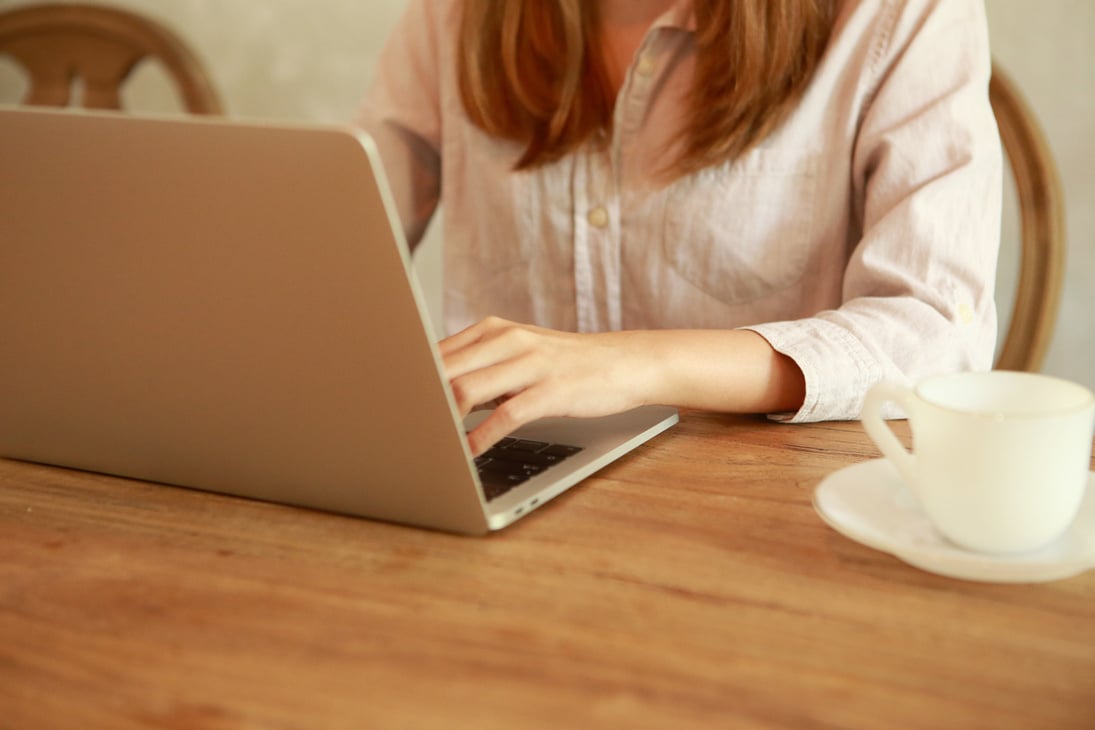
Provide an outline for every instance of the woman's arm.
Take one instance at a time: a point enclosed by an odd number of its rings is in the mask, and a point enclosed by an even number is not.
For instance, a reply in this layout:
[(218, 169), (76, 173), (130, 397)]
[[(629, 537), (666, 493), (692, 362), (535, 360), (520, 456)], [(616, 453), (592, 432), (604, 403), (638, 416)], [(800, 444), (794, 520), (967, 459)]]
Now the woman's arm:
[(937, 373), (991, 368), (996, 332), (994, 289), (1000, 225), (1002, 184), (1001, 147), (987, 91), (991, 67), (987, 25), (982, 0), (906, 0), (879, 11), (875, 4), (854, 5), (856, 13), (882, 13), (885, 30), (863, 88), (869, 93), (859, 118), (852, 160), (852, 216), (860, 233), (843, 272), (841, 306), (800, 320), (768, 322), (750, 327), (799, 364), (807, 385), (803, 408), (785, 419), (797, 422), (857, 418), (866, 392), (877, 381), (913, 382)]
[(493, 414), (468, 435), (470, 448), (477, 455), (514, 429), (537, 418), (552, 416), (590, 417), (610, 414), (647, 404), (666, 404), (726, 412), (794, 412), (801, 406), (805, 388), (801, 371), (793, 360), (776, 352), (759, 334), (745, 330), (690, 330), (632, 331), (586, 334), (561, 332), (489, 318), (441, 342), (440, 348), (453, 392), (462, 415), (485, 403), (499, 402)]
[(356, 115), (355, 123), (372, 136), (380, 152), (387, 179), (409, 246), (413, 249), (423, 236), (439, 202), (441, 182), (440, 140), (441, 136), (440, 61), (436, 29), (444, 19), (432, 16), (449, 9), (448, 3), (442, 9), (438, 3), (419, 0), (409, 4), (387, 40), (378, 60), (376, 75)]

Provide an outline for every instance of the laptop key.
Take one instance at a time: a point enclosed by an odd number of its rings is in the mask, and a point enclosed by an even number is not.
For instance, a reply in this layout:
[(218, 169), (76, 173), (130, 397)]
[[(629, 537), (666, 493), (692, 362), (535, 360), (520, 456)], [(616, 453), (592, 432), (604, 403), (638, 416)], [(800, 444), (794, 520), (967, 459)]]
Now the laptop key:
[(561, 461), (563, 457), (537, 452), (524, 452), (506, 449), (490, 449), (481, 456), (492, 460), (510, 463), (519, 463), (530, 464), (545, 467), (553, 465)]
[(500, 469), (493, 463), (480, 468), (479, 472), (485, 495), (488, 500), (496, 498), (528, 480), (534, 474), (520, 469), (514, 469), (509, 465), (503, 465)]
[(504, 448), (511, 450), (525, 452), (537, 452), (550, 446), (547, 442), (536, 441), (532, 440), (521, 439), (515, 440), (511, 443), (506, 445)]
[(514, 462), (498, 461), (491, 461), (478, 467), (480, 476), (496, 480), (502, 479), (513, 481), (519, 478), (521, 482), (544, 470), (545, 466), (534, 464), (526, 464)]
[(507, 437), (499, 442), (475, 460), (486, 499), (491, 500), (519, 485), (548, 468), (581, 451), (580, 447), (523, 439), (516, 439)]
[(559, 444), (551, 444), (537, 453), (558, 457), (561, 459), (575, 454), (581, 451), (581, 447)]

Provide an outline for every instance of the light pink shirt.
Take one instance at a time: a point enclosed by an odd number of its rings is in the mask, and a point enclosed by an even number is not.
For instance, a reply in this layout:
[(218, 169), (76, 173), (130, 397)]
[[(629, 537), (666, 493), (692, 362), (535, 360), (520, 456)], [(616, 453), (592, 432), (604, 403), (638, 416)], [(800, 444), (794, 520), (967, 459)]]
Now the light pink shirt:
[(439, 202), (443, 204), (444, 319), (450, 333), (489, 315), (579, 332), (628, 329), (749, 327), (796, 361), (806, 377), (806, 401), (798, 413), (781, 416), (796, 421), (857, 418), (866, 389), (881, 379), (905, 382), (938, 372), (990, 367), (997, 328), (993, 290), (999, 236), (1002, 159), (999, 139), (987, 95), (990, 61), (984, 6), (980, 0), (864, 0), (846, 3), (816, 76), (794, 114), (777, 132), (744, 157), (664, 186), (654, 178), (679, 132), (694, 60), (694, 19), (686, 9), (669, 12), (647, 33), (618, 96), (612, 140), (533, 171), (511, 172), (520, 147), (491, 138), (468, 122), (459, 97), (454, 65), (460, 0), (412, 0), (380, 59), (378, 74), (358, 120), (378, 141), (409, 241), (415, 245)]

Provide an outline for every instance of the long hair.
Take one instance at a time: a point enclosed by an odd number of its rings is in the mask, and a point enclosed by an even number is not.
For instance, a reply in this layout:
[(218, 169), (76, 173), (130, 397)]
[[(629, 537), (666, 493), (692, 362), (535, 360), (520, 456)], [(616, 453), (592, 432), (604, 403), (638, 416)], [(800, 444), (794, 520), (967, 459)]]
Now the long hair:
[[(526, 169), (559, 159), (596, 135), (611, 128), (614, 98), (606, 60), (599, 51), (598, 3), (587, 0), (463, 0), (457, 67), (462, 102), (472, 122), (489, 134), (525, 145), (516, 169)], [(673, 178), (736, 158), (770, 134), (786, 118), (804, 92), (822, 56), (831, 31), (834, 0), (693, 0), (697, 28), (695, 68), (685, 113), (679, 157), (666, 166)]]

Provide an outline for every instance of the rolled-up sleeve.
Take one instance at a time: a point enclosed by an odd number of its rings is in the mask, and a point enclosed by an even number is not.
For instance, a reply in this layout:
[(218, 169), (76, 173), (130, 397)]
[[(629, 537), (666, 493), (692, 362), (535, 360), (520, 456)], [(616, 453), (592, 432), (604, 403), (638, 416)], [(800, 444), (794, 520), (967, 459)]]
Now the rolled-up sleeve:
[(934, 373), (991, 368), (996, 335), (994, 284), (999, 240), (1003, 154), (988, 95), (991, 62), (984, 9), (980, 0), (941, 0), (925, 3), (898, 3), (873, 65), (871, 91), (860, 116), (853, 158), (853, 218), (860, 233), (845, 270), (841, 307), (801, 320), (750, 326), (798, 364), (805, 376), (807, 397), (799, 412), (772, 417), (795, 422), (858, 418), (866, 391), (879, 380), (910, 382)]

